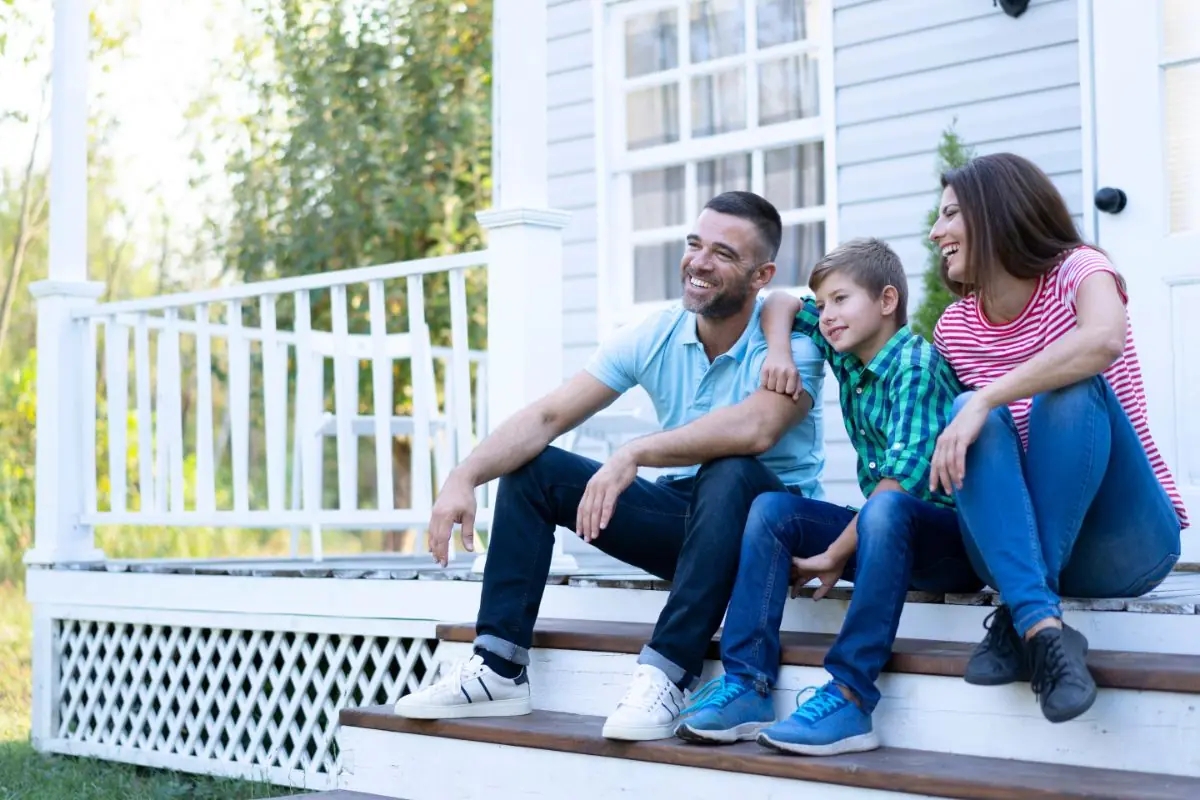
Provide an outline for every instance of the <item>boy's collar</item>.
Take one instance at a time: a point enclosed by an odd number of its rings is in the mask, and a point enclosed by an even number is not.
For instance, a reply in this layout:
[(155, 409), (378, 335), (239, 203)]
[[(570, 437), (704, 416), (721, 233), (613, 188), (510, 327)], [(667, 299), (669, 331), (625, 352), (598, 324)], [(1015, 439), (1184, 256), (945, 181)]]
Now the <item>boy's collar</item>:
[(885, 374), (903, 346), (914, 335), (906, 323), (900, 327), (887, 341), (878, 353), (865, 365), (864, 370), (878, 376)]

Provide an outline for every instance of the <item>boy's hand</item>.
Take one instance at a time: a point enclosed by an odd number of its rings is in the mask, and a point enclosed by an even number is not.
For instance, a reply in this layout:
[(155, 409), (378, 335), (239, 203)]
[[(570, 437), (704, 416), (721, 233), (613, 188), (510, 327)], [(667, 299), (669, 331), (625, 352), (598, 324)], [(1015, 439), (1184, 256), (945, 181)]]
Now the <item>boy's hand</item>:
[(828, 550), (818, 555), (808, 558), (793, 558), (791, 571), (792, 583), (791, 598), (798, 597), (803, 586), (816, 576), (820, 581), (820, 586), (814, 591), (813, 600), (820, 600), (834, 587), (843, 574), (850, 555), (839, 555)]
[(763, 365), (761, 373), (761, 386), (767, 390), (791, 396), (793, 400), (799, 400), (803, 387), (798, 370), (789, 351), (785, 353), (781, 353), (769, 350)]

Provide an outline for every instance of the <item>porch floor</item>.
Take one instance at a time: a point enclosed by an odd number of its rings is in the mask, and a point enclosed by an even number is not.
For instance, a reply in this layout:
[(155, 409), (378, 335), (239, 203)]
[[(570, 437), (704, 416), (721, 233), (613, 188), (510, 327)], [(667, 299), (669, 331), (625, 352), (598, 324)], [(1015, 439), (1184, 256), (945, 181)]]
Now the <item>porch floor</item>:
[[(428, 554), (387, 554), (330, 556), (319, 562), (304, 558), (252, 559), (187, 559), (115, 560), (58, 564), (51, 568), (57, 570), (160, 574), (358, 580), (425, 580), (482, 581), (482, 574), (471, 571), (476, 554), (462, 552), (446, 569), (435, 565)], [(1155, 591), (1138, 598), (1093, 599), (1083, 598), (1063, 598), (1064, 611), (1079, 610), (1188, 615), (1200, 614), (1200, 574), (1189, 566), (1175, 571)], [(572, 553), (579, 566), (571, 571), (552, 570), (547, 584), (602, 588), (669, 590), (670, 583), (595, 550)], [(987, 606), (995, 605), (998, 594), (986, 588), (983, 592), (966, 594), (941, 594), (910, 591), (906, 601), (910, 603)], [(826, 596), (831, 599), (848, 600), (853, 586), (843, 581)], [(806, 587), (801, 594), (809, 598), (816, 587)]]

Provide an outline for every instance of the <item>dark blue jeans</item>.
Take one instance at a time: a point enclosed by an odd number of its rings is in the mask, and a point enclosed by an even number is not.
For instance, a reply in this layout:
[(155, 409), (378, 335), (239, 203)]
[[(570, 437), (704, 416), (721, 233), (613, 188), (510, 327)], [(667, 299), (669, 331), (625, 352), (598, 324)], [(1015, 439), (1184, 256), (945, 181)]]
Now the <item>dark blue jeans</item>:
[[(695, 477), (655, 482), (638, 479), (621, 495), (609, 524), (593, 544), (603, 552), (674, 583), (651, 639), (638, 660), (661, 668), (676, 684), (693, 685), (702, 669), (705, 652), (723, 617), (737, 571), (742, 535), (751, 503), (762, 492), (787, 490), (777, 476), (754, 457), (722, 458), (701, 466)], [(527, 665), (533, 630), (551, 564), (555, 525), (575, 529), (577, 508), (589, 480), (601, 466), (598, 462), (550, 446), (522, 468), (501, 479), (495, 506), (477, 625), (477, 645), (517, 663)]]
[[(854, 691), (869, 714), (880, 700), (875, 681), (890, 656), (908, 588), (941, 593), (977, 591), (984, 584), (970, 566), (954, 511), (921, 500), (902, 492), (883, 492), (870, 498), (859, 513), (857, 551), (842, 576), (855, 586), (842, 628), (826, 657), (825, 667), (835, 681)], [(853, 509), (784, 494), (768, 494), (754, 501), (743, 540), (740, 566), (721, 639), (725, 672), (750, 683), (763, 695), (777, 682), (780, 658), (780, 626), (789, 588), (791, 557), (812, 557), (825, 551), (854, 517)]]
[[(1157, 479), (1133, 427), (1107, 381), (1099, 376), (1034, 397), (1030, 413), (1027, 450), (1023, 451), (1014, 420), (1007, 407), (992, 410), (976, 442), (967, 451), (965, 481), (955, 495), (970, 558), (985, 581), (998, 590), (1012, 612), (1015, 627), (1022, 636), (1041, 619), (1061, 616), (1060, 595), (1098, 598), (1139, 596), (1153, 589), (1170, 573), (1180, 555), (1180, 521), (1165, 490)], [(956, 399), (956, 414), (970, 397), (969, 392)]]

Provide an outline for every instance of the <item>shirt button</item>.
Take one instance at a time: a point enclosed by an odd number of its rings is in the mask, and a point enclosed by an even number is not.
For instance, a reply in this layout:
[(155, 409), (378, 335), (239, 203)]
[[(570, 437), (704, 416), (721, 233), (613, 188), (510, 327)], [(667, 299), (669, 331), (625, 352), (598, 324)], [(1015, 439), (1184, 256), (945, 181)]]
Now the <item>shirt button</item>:
[(871, 461), (868, 465), (870, 469), (875, 469), (876, 467), (876, 462)]
[(859, 388), (856, 388), (856, 393), (860, 395), (862, 394), (863, 390), (860, 386)]

